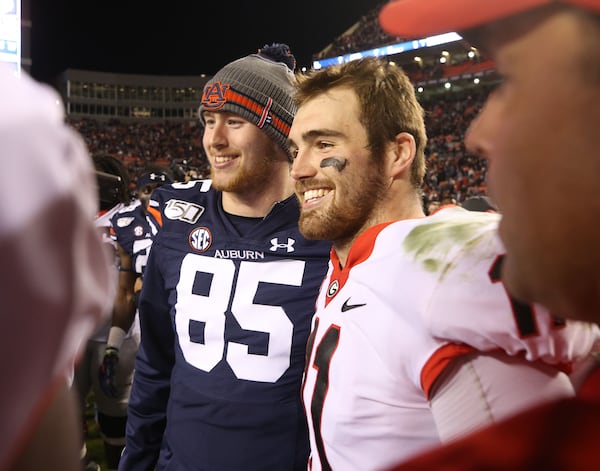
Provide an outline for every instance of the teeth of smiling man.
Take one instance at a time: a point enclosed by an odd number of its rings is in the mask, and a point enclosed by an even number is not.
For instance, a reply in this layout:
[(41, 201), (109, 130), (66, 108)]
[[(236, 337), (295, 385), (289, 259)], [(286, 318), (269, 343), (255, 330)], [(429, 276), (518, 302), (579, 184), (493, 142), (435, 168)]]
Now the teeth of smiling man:
[(307, 190), (304, 194), (304, 200), (307, 201), (318, 198), (322, 197), (328, 193), (329, 193), (329, 190), (323, 189), (313, 189), (311, 190)]
[(218, 163), (224, 163), (230, 161), (234, 159), (234, 157), (226, 156), (216, 156), (215, 158), (215, 162)]

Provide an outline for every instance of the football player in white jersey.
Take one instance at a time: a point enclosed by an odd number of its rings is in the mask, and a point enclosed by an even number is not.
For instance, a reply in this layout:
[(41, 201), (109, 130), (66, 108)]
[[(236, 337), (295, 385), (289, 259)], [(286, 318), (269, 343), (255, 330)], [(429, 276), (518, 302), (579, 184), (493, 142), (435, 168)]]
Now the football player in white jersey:
[(589, 353), (599, 335), (595, 325), (560, 319), (536, 306), (523, 304), (509, 295), (499, 276), (505, 250), (497, 236), (498, 214), (447, 207), (426, 218), (422, 209), (421, 186), (425, 168), (426, 135), (422, 112), (409, 79), (399, 67), (374, 57), (321, 69), (299, 79), (296, 96), (298, 109), (288, 138), (293, 157), (292, 173), (301, 205), (300, 229), (307, 238), (334, 241), (329, 270), (320, 292), (309, 341), (303, 391), (304, 407), (309, 421), (312, 470), (378, 470), (398, 462), (426, 448), (458, 436), (536, 403), (575, 394), (567, 373), (571, 364)]
[(70, 385), (74, 364), (80, 353), (82, 342), (108, 314), (114, 286), (109, 260), (92, 221), (98, 205), (93, 166), (81, 137), (65, 124), (63, 108), (58, 95), (49, 87), (35, 82), (23, 72), (18, 78), (6, 64), (0, 63), (0, 154), (3, 158), (0, 176), (0, 278), (2, 340), (0, 344), (0, 370), (3, 376), (0, 396), (0, 471), (51, 470), (76, 471), (80, 469), (79, 453), (81, 442), (79, 412)]

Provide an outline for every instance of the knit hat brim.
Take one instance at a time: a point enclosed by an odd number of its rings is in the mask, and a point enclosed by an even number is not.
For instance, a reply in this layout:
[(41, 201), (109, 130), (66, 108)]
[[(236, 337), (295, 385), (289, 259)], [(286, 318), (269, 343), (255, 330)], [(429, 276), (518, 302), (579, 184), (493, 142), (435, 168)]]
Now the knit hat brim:
[(236, 114), (259, 127), (290, 156), (287, 140), (296, 109), (292, 96), (294, 77), (293, 73), (284, 63), (272, 61), (257, 54), (252, 54), (226, 65), (205, 85), (199, 110), (199, 118), (204, 124), (203, 111), (227, 111)]

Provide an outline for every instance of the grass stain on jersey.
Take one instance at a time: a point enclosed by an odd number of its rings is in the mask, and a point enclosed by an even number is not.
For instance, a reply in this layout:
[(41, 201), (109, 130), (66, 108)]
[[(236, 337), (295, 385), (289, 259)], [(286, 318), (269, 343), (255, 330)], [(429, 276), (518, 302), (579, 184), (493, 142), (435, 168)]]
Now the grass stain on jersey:
[(417, 226), (408, 234), (403, 243), (403, 247), (406, 252), (413, 255), (415, 259), (420, 262), (425, 270), (432, 273), (439, 272), (443, 276), (452, 266), (452, 261), (458, 253), (476, 245), (488, 232), (484, 229), (489, 226), (490, 221), (486, 218), (478, 218), (481, 220), (458, 220), (434, 221)]

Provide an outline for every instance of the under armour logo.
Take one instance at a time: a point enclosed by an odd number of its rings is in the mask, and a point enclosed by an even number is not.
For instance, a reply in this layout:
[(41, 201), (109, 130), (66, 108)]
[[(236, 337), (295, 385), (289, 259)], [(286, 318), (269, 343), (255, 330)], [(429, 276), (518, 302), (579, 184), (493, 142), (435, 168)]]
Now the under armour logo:
[(163, 174), (151, 173), (149, 176), (152, 181), (158, 181), (165, 182), (166, 180), (166, 176)]
[(287, 243), (279, 243), (279, 239), (278, 238), (274, 238), (270, 241), (272, 245), (270, 248), (271, 251), (275, 251), (279, 249), (287, 249), (288, 253), (292, 252), (296, 249), (294, 249), (295, 240), (291, 238), (287, 238)]

